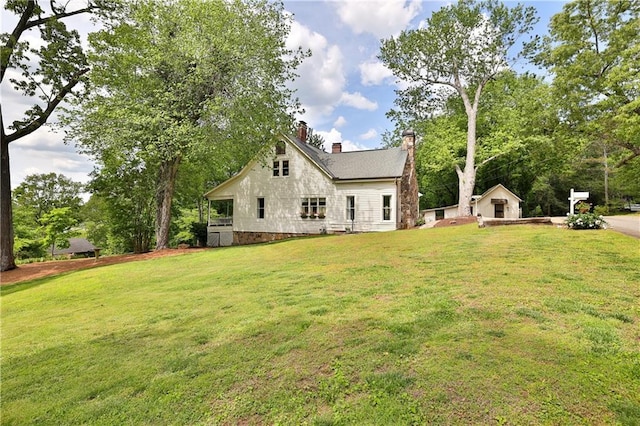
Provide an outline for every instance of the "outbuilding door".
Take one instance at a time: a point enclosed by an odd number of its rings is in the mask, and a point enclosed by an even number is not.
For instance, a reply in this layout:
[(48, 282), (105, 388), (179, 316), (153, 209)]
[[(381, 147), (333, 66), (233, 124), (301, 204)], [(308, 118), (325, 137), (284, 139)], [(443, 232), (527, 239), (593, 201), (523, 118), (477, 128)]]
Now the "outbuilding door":
[(495, 218), (504, 218), (504, 204), (495, 204), (494, 215)]

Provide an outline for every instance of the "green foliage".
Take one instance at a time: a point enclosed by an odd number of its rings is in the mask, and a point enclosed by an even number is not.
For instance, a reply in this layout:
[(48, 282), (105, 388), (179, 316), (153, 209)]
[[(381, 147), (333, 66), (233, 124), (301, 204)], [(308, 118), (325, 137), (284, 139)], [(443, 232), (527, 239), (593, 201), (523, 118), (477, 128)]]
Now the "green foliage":
[(191, 231), (194, 238), (198, 246), (202, 247), (206, 247), (208, 234), (207, 231), (207, 223), (193, 222), (191, 224)]
[(575, 209), (581, 214), (587, 213), (590, 212), (591, 208), (591, 205), (588, 203), (584, 202), (580, 201), (582, 202), (578, 202), (575, 206)]
[(67, 207), (75, 217), (79, 217), (80, 210), (83, 202), (81, 197), (81, 193), (84, 189), (84, 184), (75, 182), (62, 174), (50, 173), (48, 174), (34, 174), (26, 176), (22, 183), (15, 188), (12, 194), (16, 208), (23, 209), (29, 212), (35, 222), (39, 222), (41, 218), (55, 208), (62, 208)]
[[(243, 164), (272, 142), (278, 132), (287, 129), (292, 120), (289, 113), (298, 110), (298, 102), (286, 87), (304, 53), (285, 48), (285, 40), (290, 28), (291, 18), (284, 13), (282, 4), (262, 0), (218, 2), (205, 2), (186, 0), (159, 3), (152, 0), (125, 3), (118, 23), (90, 36), (91, 85), (98, 89), (67, 118), (73, 127), (70, 138), (79, 143), (83, 150), (96, 158), (102, 167), (134, 167), (155, 175), (156, 186), (147, 192), (147, 197), (155, 203), (157, 247), (168, 245), (170, 221), (176, 181), (181, 169), (192, 162), (199, 164), (207, 158), (228, 173), (227, 167), (239, 161)], [(236, 160), (225, 163), (231, 154)]]
[(313, 133), (308, 138), (308, 144), (317, 148), (321, 150), (325, 150), (324, 149), (325, 140), (321, 135)]
[[(462, 123), (447, 123), (458, 128), (458, 134), (446, 138), (441, 150), (433, 150), (446, 158), (443, 165), (453, 165), (458, 177), (458, 214), (471, 215), (470, 201), (475, 187), (477, 168), (510, 150), (517, 144), (500, 129), (492, 125), (494, 138), (478, 139), (477, 133), (483, 124), (478, 121), (481, 96), (488, 83), (507, 67), (511, 60), (510, 51), (519, 37), (530, 31), (537, 20), (534, 9), (520, 5), (510, 8), (500, 2), (492, 0), (483, 1), (461, 0), (433, 13), (420, 29), (404, 31), (397, 37), (383, 41), (379, 57), (395, 76), (408, 83), (408, 88), (399, 90), (396, 102), (399, 110), (387, 114), (404, 128), (414, 127), (406, 124), (418, 124), (441, 113), (444, 107), (453, 99), (460, 102), (465, 119)], [(503, 113), (512, 111), (505, 107)]]
[(101, 200), (100, 212), (97, 217), (103, 216), (105, 223), (108, 227), (108, 246), (111, 251), (117, 253), (130, 252), (139, 253), (148, 252), (151, 248), (154, 230), (155, 206), (153, 198), (148, 195), (153, 192), (155, 181), (153, 173), (133, 161), (127, 163), (123, 162), (119, 152), (116, 150), (102, 157), (103, 166), (99, 174), (95, 174), (89, 189)]
[[(1, 122), (3, 127), (0, 140), (0, 216), (0, 271), (8, 270), (15, 267), (14, 257), (12, 204), (10, 175), (9, 144), (34, 132), (47, 122), (62, 101), (70, 95), (82, 95), (81, 87), (86, 78), (88, 66), (78, 32), (67, 27), (64, 19), (81, 14), (96, 14), (107, 20), (110, 9), (118, 8), (118, 3), (104, 0), (89, 0), (79, 8), (75, 2), (52, 0), (48, 2), (49, 9), (40, 6), (41, 2), (36, 0), (11, 0), (2, 3), (5, 10), (18, 16), (17, 22), (11, 32), (0, 33), (1, 63), (0, 82), (4, 90), (12, 90), (29, 98), (26, 109), (21, 113), (21, 117), (9, 124), (3, 115)], [(5, 80), (5, 76), (10, 76), (8, 85)], [(39, 32), (39, 36), (33, 36), (33, 32)]]
[[(59, 222), (63, 216), (75, 223), (79, 221), (83, 202), (80, 195), (85, 185), (73, 181), (62, 174), (50, 173), (28, 175), (25, 179), (13, 192), (13, 224), (15, 237), (14, 245), (16, 259), (40, 258), (45, 256), (47, 248), (53, 244), (51, 238), (57, 239), (57, 237), (46, 238), (46, 227), (57, 226), (49, 224), (51, 220)], [(64, 244), (71, 235), (63, 232), (57, 243)], [(65, 209), (63, 214), (59, 209)]]
[[(199, 241), (201, 241), (202, 235), (198, 236), (194, 230), (198, 230), (200, 232), (204, 232), (204, 244), (201, 246), (206, 246), (206, 240), (207, 236), (206, 223), (203, 224), (198, 222), (198, 212), (194, 210), (188, 210), (184, 209), (177, 212), (174, 222), (175, 229), (173, 238), (172, 239), (172, 245), (176, 246), (180, 244), (198, 245)], [(202, 231), (202, 225), (204, 225), (204, 231)]]
[(33, 212), (23, 207), (14, 206), (13, 213), (13, 222), (15, 235), (14, 246), (15, 255), (16, 259), (43, 258), (46, 254), (46, 248), (42, 236), (40, 225), (33, 220)]
[(41, 219), (44, 235), (44, 242), (46, 246), (51, 247), (51, 254), (53, 257), (55, 248), (65, 248), (69, 247), (69, 238), (77, 235), (77, 232), (72, 229), (77, 223), (77, 219), (74, 218), (70, 207), (64, 207), (62, 208), (53, 208), (50, 212), (45, 214)]
[(538, 39), (528, 46), (531, 56), (537, 64), (545, 66), (553, 76), (554, 97), (563, 110), (565, 121), (573, 130), (587, 136), (590, 142), (586, 147), (600, 152), (607, 151), (615, 167), (626, 168), (629, 163), (640, 155), (640, 117), (639, 112), (640, 100), (640, 82), (637, 77), (640, 24), (640, 4), (635, 1), (613, 1), (603, 2), (575, 1), (566, 3), (562, 11), (551, 19), (549, 35)]

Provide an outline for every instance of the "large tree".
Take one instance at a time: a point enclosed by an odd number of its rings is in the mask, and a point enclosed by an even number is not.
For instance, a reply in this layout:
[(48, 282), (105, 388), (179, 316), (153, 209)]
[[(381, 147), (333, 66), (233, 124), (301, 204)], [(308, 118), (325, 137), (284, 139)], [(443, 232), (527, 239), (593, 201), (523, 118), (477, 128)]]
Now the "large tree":
[(84, 187), (82, 183), (74, 181), (62, 174), (50, 173), (38, 174), (28, 175), (24, 180), (13, 192), (14, 203), (20, 208), (29, 212), (33, 218), (34, 222), (39, 222), (41, 218), (55, 208), (61, 208), (68, 207), (72, 215), (77, 219), (83, 202), (81, 197)]
[[(568, 164), (575, 155), (574, 145), (580, 145), (559, 130), (558, 109), (553, 100), (550, 86), (541, 79), (530, 74), (517, 74), (512, 71), (503, 71), (488, 83), (483, 93), (483, 98), (478, 111), (477, 136), (479, 143), (478, 158), (494, 158), (488, 166), (478, 169), (475, 193), (479, 194), (501, 182), (526, 201), (522, 206), (527, 214), (539, 204), (546, 207), (545, 212), (556, 205), (555, 195), (558, 179), (563, 176)], [(454, 170), (456, 164), (464, 165), (466, 153), (465, 138), (467, 126), (465, 108), (460, 97), (451, 97), (438, 115), (427, 119), (405, 123), (413, 128), (422, 136), (416, 155), (416, 162), (419, 172), (423, 207), (428, 208), (456, 204), (458, 197), (457, 177)], [(542, 195), (543, 183), (549, 184), (543, 188), (548, 192)], [(536, 185), (536, 194), (531, 190)]]
[[(640, 3), (636, 0), (598, 1), (578, 0), (566, 4), (561, 12), (553, 16), (547, 36), (538, 39), (529, 45), (535, 62), (546, 67), (554, 77), (553, 84), (558, 104), (562, 106), (565, 123), (576, 133), (583, 135), (591, 143), (585, 148), (598, 151), (603, 163), (606, 182), (610, 169), (626, 167), (637, 168), (636, 158), (640, 157), (640, 80), (638, 73), (640, 61)], [(608, 199), (608, 185), (605, 183), (605, 199)]]
[(482, 93), (488, 82), (508, 66), (515, 56), (512, 51), (518, 38), (530, 31), (537, 20), (534, 8), (518, 5), (512, 8), (494, 0), (476, 2), (472, 0), (462, 0), (434, 12), (420, 29), (404, 31), (397, 37), (384, 40), (381, 48), (380, 59), (399, 78), (408, 83), (409, 87), (398, 91), (397, 104), (401, 110), (423, 119), (439, 112), (443, 103), (453, 93), (462, 100), (466, 116), (466, 130), (465, 161), (463, 166), (455, 165), (459, 183), (458, 215), (465, 216), (471, 215), (471, 197), (474, 191), (477, 168), (496, 156), (492, 155), (479, 159), (476, 135), (478, 110)]
[[(69, 1), (7, 0), (4, 5), (5, 11), (17, 15), (17, 22), (11, 33), (1, 33), (1, 81), (4, 91), (12, 90), (30, 98), (34, 102), (22, 115), (22, 117), (5, 127), (5, 110), (0, 112), (0, 211), (0, 272), (15, 268), (13, 248), (13, 227), (11, 197), (11, 185), (9, 159), (9, 144), (34, 132), (47, 122), (60, 103), (81, 84), (89, 70), (78, 32), (67, 28), (65, 18), (81, 14), (96, 13), (104, 9), (104, 5), (111, 3), (100, 0), (88, 0), (82, 7), (68, 9)], [(39, 39), (38, 43), (29, 42), (29, 36)], [(47, 3), (46, 7), (40, 3)]]
[(177, 178), (181, 165), (198, 157), (215, 157), (222, 150), (232, 150), (240, 156), (253, 155), (278, 132), (287, 128), (298, 103), (286, 87), (301, 57), (301, 51), (289, 51), (284, 44), (291, 24), (280, 3), (263, 0), (204, 1), (200, 0), (157, 1), (140, 0), (127, 3), (120, 22), (91, 37), (91, 82), (96, 89), (91, 97), (73, 113), (81, 118), (70, 137), (99, 162), (107, 152), (121, 152), (123, 160), (132, 159), (145, 171), (155, 171), (156, 249), (168, 248), (172, 206)]

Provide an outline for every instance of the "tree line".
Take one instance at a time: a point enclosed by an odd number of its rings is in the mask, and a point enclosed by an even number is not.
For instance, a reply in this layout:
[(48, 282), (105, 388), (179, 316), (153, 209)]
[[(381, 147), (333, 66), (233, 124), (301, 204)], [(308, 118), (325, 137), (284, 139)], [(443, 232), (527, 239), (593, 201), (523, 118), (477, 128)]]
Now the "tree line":
[[(19, 18), (13, 32), (2, 34), (2, 83), (35, 100), (33, 106), (7, 127), (2, 122), (0, 201), (0, 270), (15, 268), (14, 252), (28, 252), (29, 232), (55, 222), (61, 236), (82, 220), (98, 245), (107, 245), (114, 251), (142, 251), (166, 248), (188, 234), (191, 223), (204, 222), (201, 193), (234, 174), (251, 158), (271, 147), (278, 132), (288, 132), (301, 105), (286, 84), (295, 78), (296, 67), (310, 53), (285, 45), (292, 19), (281, 3), (263, 0), (204, 1), (200, 0), (108, 2), (88, 0), (85, 7), (69, 10), (67, 2), (50, 1), (45, 8), (37, 0), (11, 0), (4, 7)], [(524, 199), (524, 214), (565, 214), (567, 193), (572, 186), (592, 193), (594, 202), (607, 206), (640, 195), (640, 84), (637, 74), (639, 62), (640, 5), (634, 0), (598, 2), (575, 0), (550, 20), (548, 36), (527, 38), (538, 18), (534, 8), (488, 0), (461, 0), (435, 12), (421, 27), (382, 41), (379, 58), (404, 84), (397, 92), (396, 107), (387, 114), (398, 128), (384, 135), (388, 145), (399, 129), (413, 128), (420, 137), (416, 160), (423, 208), (458, 204), (460, 216), (470, 214), (470, 197), (500, 182)], [(27, 188), (35, 180), (60, 182), (61, 176), (33, 176), (11, 195), (8, 145), (45, 124), (54, 110), (61, 112), (60, 122), (66, 130), (65, 140), (93, 158), (97, 165), (87, 189), (93, 195), (80, 210), (75, 201), (47, 210), (48, 219), (29, 210)], [(89, 48), (83, 49), (78, 32), (67, 27), (66, 21), (78, 14), (92, 14), (103, 27), (89, 36)], [(539, 74), (514, 72), (515, 61), (538, 66)], [(42, 46), (31, 46), (25, 34), (38, 31)]]
[[(519, 50), (514, 43), (526, 37), (538, 19), (534, 8), (517, 5), (511, 8), (500, 2), (463, 0), (435, 12), (420, 29), (406, 31), (382, 42), (380, 58), (407, 86), (397, 91), (396, 107), (387, 114), (400, 129), (413, 128), (421, 137), (417, 161), (423, 208), (457, 204), (459, 216), (469, 215), (471, 195), (481, 193), (500, 182), (524, 198), (524, 215), (565, 215), (570, 187), (591, 191), (593, 202), (607, 207), (640, 196), (640, 81), (637, 72), (639, 66), (640, 2), (626, 0), (594, 1), (578, 0), (567, 3), (561, 12), (552, 17), (547, 35), (530, 37)], [(537, 72), (516, 73), (512, 67), (517, 63), (540, 67)], [(390, 132), (385, 138), (388, 144), (394, 144)]]

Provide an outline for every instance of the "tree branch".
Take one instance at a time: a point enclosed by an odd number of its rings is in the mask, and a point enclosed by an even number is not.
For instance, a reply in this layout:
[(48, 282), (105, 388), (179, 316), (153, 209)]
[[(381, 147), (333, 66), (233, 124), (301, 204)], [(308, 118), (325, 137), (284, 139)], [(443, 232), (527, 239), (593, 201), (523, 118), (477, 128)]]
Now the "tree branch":
[(613, 143), (618, 146), (629, 150), (632, 153), (626, 157), (618, 162), (615, 166), (616, 168), (621, 167), (640, 155), (640, 146), (636, 146), (629, 142), (615, 141)]
[(86, 69), (79, 70), (73, 77), (60, 91), (51, 101), (47, 103), (47, 108), (38, 117), (38, 118), (32, 121), (27, 125), (6, 136), (7, 143), (10, 143), (33, 132), (46, 123), (49, 117), (55, 109), (62, 101), (67, 94), (71, 92), (74, 87), (80, 82), (80, 77), (88, 72), (90, 68), (84, 68)]
[(36, 5), (34, 1), (27, 2), (27, 6), (23, 12), (18, 23), (11, 34), (2, 50), (1, 69), (0, 81), (3, 81), (6, 69), (7, 69), (15, 47), (22, 34), (28, 27), (28, 22), (34, 12)]
[(635, 158), (639, 156), (640, 156), (640, 148), (638, 148), (634, 150), (633, 149), (632, 154), (618, 162), (615, 166), (615, 168), (618, 168), (626, 164)]
[(41, 25), (46, 23), (52, 20), (57, 20), (76, 15), (84, 13), (90, 12), (100, 7), (96, 5), (92, 5), (85, 8), (76, 10), (71, 12), (56, 13), (52, 15), (32, 21), (28, 22), (25, 29), (27, 29)]
[(486, 159), (479, 164), (475, 167), (475, 168), (476, 173), (478, 169), (482, 166), (499, 157), (505, 154), (505, 152), (503, 152), (490, 157)]

